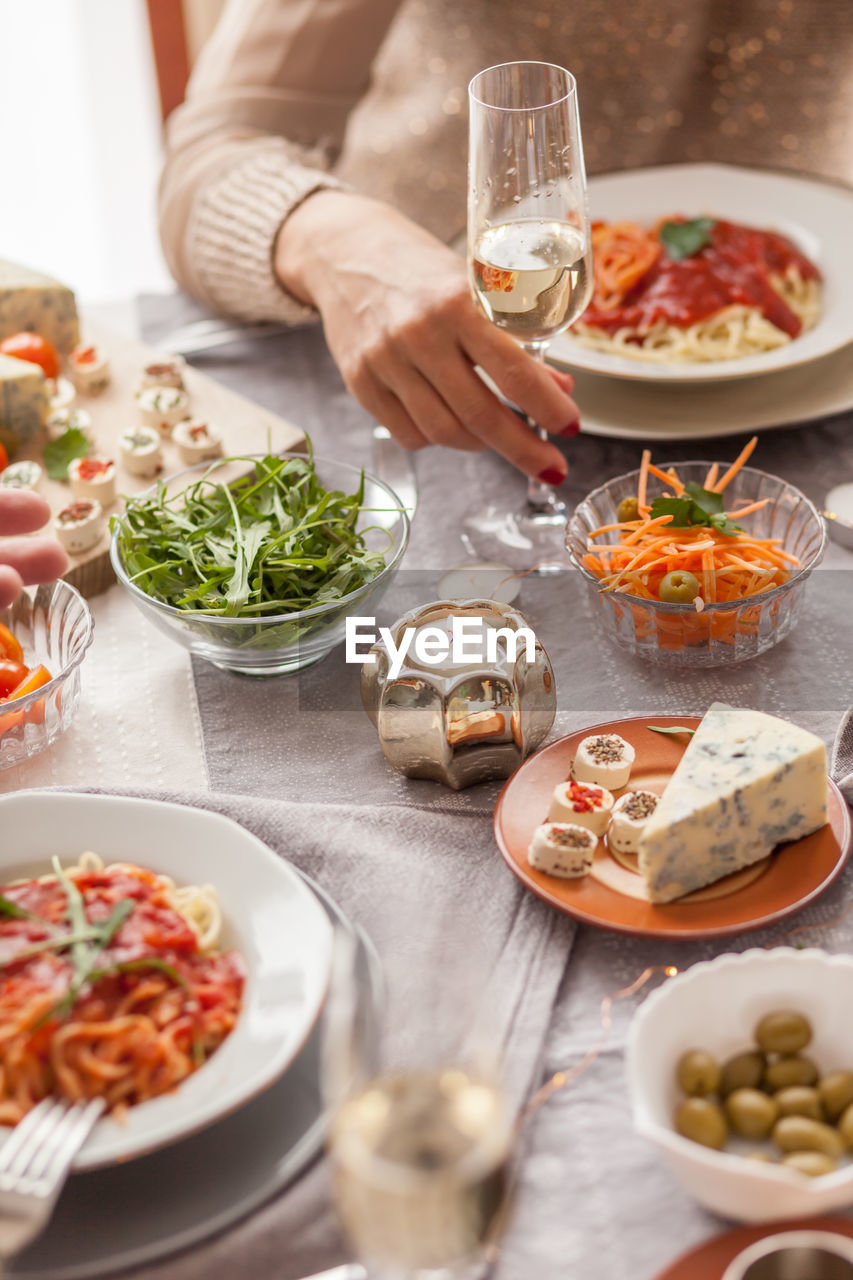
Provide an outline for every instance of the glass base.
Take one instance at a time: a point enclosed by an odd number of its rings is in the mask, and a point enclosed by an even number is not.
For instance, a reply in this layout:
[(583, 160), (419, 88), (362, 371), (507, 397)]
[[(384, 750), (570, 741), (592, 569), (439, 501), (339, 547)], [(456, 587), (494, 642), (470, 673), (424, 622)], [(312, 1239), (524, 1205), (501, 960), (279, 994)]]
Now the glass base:
[(475, 559), (503, 563), (515, 570), (540, 575), (559, 573), (570, 570), (572, 566), (565, 539), (568, 511), (565, 503), (556, 499), (539, 504), (529, 503), (519, 510), (509, 511), (493, 506), (467, 518), (463, 527), (462, 540), (469, 555)]
[(206, 658), (213, 666), (230, 673), (257, 678), (261, 678), (293, 674), (314, 665), (327, 655), (325, 651), (302, 658), (298, 657), (264, 666), (257, 666), (241, 665), (236, 661), (215, 659), (203, 654), (199, 655)]

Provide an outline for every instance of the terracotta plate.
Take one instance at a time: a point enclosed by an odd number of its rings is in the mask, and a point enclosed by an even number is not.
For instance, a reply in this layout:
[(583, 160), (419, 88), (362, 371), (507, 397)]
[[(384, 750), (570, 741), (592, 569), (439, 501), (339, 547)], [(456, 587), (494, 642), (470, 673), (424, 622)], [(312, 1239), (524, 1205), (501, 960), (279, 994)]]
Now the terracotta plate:
[(656, 905), (646, 900), (640, 875), (626, 863), (612, 858), (604, 840), (600, 840), (591, 875), (576, 880), (562, 879), (536, 871), (528, 865), (527, 851), (534, 828), (545, 820), (554, 786), (568, 778), (572, 759), (581, 740), (591, 734), (618, 733), (635, 747), (636, 755), (629, 786), (661, 792), (687, 746), (688, 735), (673, 737), (652, 732), (647, 724), (697, 726), (701, 717), (647, 716), (618, 720), (590, 727), (553, 743), (529, 758), (504, 785), (495, 810), (494, 827), (497, 843), (510, 868), (533, 892), (562, 911), (593, 925), (636, 935), (691, 938), (719, 936), (763, 927), (801, 908), (825, 890), (839, 874), (851, 850), (851, 822), (848, 808), (835, 784), (829, 781), (829, 823), (813, 835), (780, 847), (767, 860), (675, 903)]
[(853, 1221), (839, 1217), (805, 1219), (767, 1224), (757, 1227), (738, 1228), (717, 1237), (682, 1256), (659, 1274), (656, 1280), (720, 1280), (726, 1268), (740, 1252), (756, 1242), (769, 1236), (790, 1231), (801, 1230), (833, 1232), (848, 1237), (853, 1237)]

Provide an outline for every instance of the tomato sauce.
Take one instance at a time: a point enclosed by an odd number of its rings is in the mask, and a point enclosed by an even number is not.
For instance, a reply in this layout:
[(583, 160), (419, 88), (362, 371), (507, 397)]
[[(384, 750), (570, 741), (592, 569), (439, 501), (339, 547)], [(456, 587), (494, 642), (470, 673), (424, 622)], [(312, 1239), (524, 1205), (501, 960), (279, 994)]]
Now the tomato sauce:
[(642, 278), (633, 287), (618, 306), (604, 309), (596, 305), (595, 297), (582, 316), (583, 324), (612, 334), (623, 327), (637, 332), (637, 342), (658, 322), (684, 329), (736, 303), (757, 309), (769, 321), (792, 338), (799, 334), (803, 323), (770, 282), (772, 276), (783, 276), (789, 267), (795, 267), (804, 280), (820, 280), (820, 270), (783, 235), (720, 220), (711, 228), (711, 243), (689, 257), (674, 261), (663, 251)]

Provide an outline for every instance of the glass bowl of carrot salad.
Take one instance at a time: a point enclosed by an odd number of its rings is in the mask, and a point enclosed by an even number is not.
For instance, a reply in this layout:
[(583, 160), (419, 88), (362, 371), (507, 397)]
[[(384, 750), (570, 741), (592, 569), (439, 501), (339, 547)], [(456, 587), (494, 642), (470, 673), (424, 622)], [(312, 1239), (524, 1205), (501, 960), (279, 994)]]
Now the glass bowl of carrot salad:
[(80, 697), (80, 667), (92, 642), (94, 626), (91, 610), (79, 592), (62, 579), (24, 591), (13, 605), (0, 611), (0, 770), (21, 764), (53, 744), (72, 722)]
[(589, 584), (595, 608), (609, 635), (622, 647), (653, 662), (684, 667), (714, 667), (740, 662), (765, 652), (791, 632), (802, 610), (807, 578), (824, 556), (827, 530), (816, 508), (802, 492), (783, 479), (745, 465), (755, 446), (754, 438), (731, 465), (699, 461), (657, 467), (646, 450), (639, 470), (621, 475), (588, 495), (568, 522), (567, 543), (574, 565)]

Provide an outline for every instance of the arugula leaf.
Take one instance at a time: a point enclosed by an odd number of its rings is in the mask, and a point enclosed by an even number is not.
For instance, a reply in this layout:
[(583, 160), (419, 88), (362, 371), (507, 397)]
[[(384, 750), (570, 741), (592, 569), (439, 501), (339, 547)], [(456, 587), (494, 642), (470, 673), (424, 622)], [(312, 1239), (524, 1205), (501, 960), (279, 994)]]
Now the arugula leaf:
[(90, 443), (84, 432), (78, 427), (69, 427), (60, 436), (44, 445), (43, 458), (47, 474), (50, 479), (58, 481), (66, 481), (69, 464), (76, 459), (84, 457), (89, 453)]
[(716, 224), (716, 220), (704, 217), (683, 221), (668, 221), (663, 223), (658, 232), (659, 239), (671, 260), (678, 261), (694, 255), (701, 249), (711, 243), (711, 232)]
[(31, 913), (0, 894), (0, 916), (2, 916), (19, 919), (34, 920), (39, 919)]

